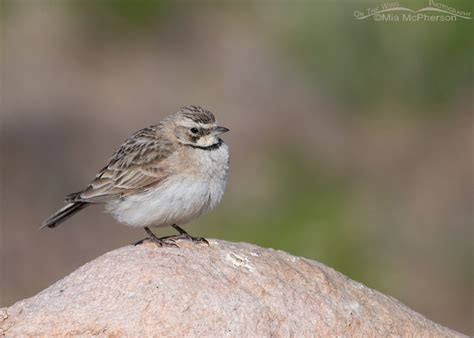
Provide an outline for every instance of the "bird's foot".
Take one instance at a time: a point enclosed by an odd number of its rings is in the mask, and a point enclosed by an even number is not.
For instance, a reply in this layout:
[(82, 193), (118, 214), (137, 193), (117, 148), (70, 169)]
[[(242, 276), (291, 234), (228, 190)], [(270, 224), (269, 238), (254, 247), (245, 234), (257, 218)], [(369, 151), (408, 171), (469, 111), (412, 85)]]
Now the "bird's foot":
[(201, 237), (195, 237), (190, 235), (185, 231), (176, 225), (172, 226), (181, 234), (177, 235), (158, 238), (148, 227), (144, 228), (147, 233), (150, 236), (134, 243), (135, 246), (143, 243), (148, 240), (154, 243), (160, 247), (179, 247), (176, 242), (178, 240), (186, 240), (198, 243), (203, 243), (209, 245), (209, 242), (205, 238)]
[(202, 243), (209, 245), (209, 243), (205, 238), (201, 237), (195, 237), (190, 235), (184, 230), (182, 228), (175, 224), (173, 224), (172, 227), (179, 232), (179, 235), (173, 236), (173, 238), (177, 239), (181, 239), (188, 240), (193, 242)]
[(187, 240), (198, 243), (203, 243), (209, 245), (209, 243), (205, 238), (201, 237), (195, 237), (186, 233), (184, 234), (177, 235), (172, 237), (175, 239), (180, 239)]
[(147, 237), (132, 244), (135, 246), (142, 244), (146, 241), (154, 242), (157, 246), (162, 247), (179, 247), (175, 242), (173, 238), (169, 237), (158, 238), (156, 237)]
[(148, 235), (150, 237), (141, 240), (133, 244), (136, 245), (141, 244), (145, 241), (148, 240), (156, 244), (157, 246), (162, 247), (179, 247), (171, 236), (159, 238), (147, 227), (144, 227), (144, 229)]

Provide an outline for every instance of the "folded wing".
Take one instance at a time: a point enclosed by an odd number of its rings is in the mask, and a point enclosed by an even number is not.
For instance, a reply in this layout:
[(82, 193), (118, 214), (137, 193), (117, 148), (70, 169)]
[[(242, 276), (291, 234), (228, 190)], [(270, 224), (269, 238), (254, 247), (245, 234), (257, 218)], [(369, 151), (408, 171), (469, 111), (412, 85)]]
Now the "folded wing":
[(66, 197), (66, 202), (76, 202), (101, 203), (116, 199), (145, 190), (150, 187), (158, 184), (167, 178), (170, 173), (168, 169), (163, 164), (173, 151), (171, 143), (159, 138), (156, 132), (156, 126), (152, 126), (141, 130), (132, 135), (113, 155), (108, 164), (96, 176), (89, 186), (84, 190), (70, 195)]

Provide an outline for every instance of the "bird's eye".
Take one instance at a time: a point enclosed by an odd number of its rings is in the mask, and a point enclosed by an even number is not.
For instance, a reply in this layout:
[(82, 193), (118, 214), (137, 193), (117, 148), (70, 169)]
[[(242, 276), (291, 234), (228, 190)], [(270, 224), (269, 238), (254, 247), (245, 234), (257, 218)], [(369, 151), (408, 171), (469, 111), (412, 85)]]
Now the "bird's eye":
[(198, 129), (194, 127), (189, 130), (194, 134), (197, 134), (198, 133)]

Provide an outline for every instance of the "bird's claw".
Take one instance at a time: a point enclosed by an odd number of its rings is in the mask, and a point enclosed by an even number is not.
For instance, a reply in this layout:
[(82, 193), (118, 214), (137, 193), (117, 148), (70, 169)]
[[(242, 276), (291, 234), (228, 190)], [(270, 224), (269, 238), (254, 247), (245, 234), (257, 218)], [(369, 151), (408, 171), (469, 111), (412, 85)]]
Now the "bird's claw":
[(171, 238), (168, 237), (164, 238), (158, 238), (148, 237), (133, 243), (134, 246), (142, 244), (146, 241), (149, 241), (155, 243), (157, 246), (162, 247), (179, 247), (175, 242), (175, 240)]

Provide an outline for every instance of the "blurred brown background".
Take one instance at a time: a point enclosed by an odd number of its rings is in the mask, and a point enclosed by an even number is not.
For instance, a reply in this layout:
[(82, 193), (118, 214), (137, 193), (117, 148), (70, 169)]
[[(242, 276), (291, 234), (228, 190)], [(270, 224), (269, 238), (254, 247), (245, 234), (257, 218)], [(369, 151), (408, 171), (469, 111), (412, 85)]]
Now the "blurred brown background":
[[(472, 334), (472, 204), (473, 198), (472, 23), (469, 19), (452, 22), (385, 23), (354, 19), (353, 11), (373, 6), (381, 2), (277, 1), (194, 2), (102, 0), (98, 1), (2, 1), (1, 14), (1, 132), (0, 307), (32, 295), (99, 255), (144, 237), (144, 232), (119, 225), (99, 207), (88, 209), (55, 230), (37, 231), (42, 221), (62, 205), (63, 196), (86, 186), (116, 148), (133, 131), (154, 123), (188, 103), (205, 107), (216, 113), (219, 123), (232, 129), (224, 138), (231, 148), (231, 175), (226, 195), (219, 209), (185, 227), (194, 235), (255, 243), (321, 261), (356, 280), (395, 297), (431, 319), (467, 334)], [(446, 1), (457, 9), (472, 12), (472, 1)], [(407, 4), (416, 9), (427, 5), (425, 1), (413, 1)], [(173, 231), (159, 229), (158, 234), (165, 235)]]

